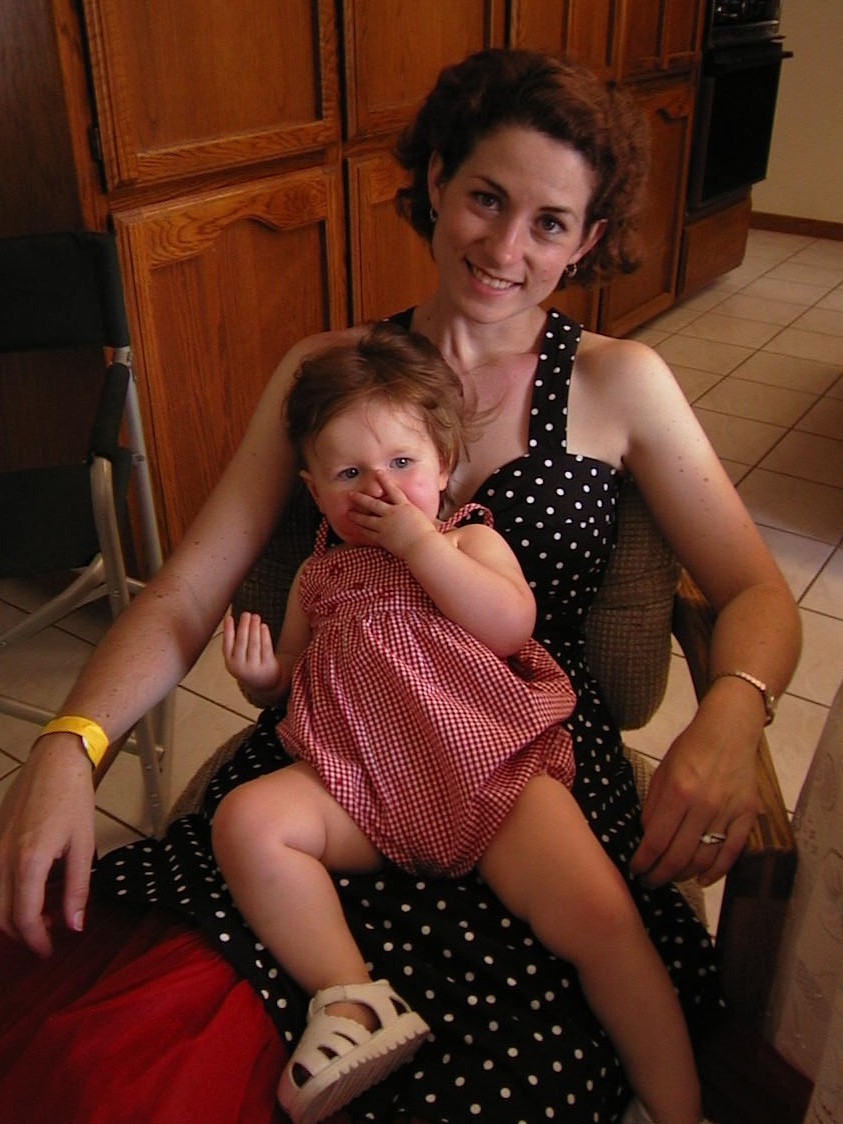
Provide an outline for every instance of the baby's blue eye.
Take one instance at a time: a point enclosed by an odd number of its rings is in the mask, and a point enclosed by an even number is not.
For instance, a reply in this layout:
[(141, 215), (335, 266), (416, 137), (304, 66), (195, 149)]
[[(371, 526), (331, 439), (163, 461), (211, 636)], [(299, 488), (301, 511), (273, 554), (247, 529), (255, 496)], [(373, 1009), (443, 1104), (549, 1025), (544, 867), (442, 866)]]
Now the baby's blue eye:
[(338, 474), (341, 479), (350, 480), (354, 479), (360, 474), (357, 468), (352, 467), (341, 470), (339, 474)]
[(395, 468), (405, 468), (409, 466), (411, 462), (411, 458), (407, 456), (400, 456), (393, 459), (392, 463)]

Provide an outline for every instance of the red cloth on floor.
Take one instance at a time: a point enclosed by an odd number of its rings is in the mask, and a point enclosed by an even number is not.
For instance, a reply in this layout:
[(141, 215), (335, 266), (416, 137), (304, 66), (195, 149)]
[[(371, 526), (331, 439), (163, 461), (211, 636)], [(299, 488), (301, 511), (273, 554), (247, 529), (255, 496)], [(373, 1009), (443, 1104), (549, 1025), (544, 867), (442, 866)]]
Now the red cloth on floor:
[(199, 935), (166, 915), (129, 911), (106, 903), (91, 901), (84, 935), (67, 933), (55, 909), (53, 957), (44, 962), (19, 945), (0, 935), (0, 1119), (18, 1124), (183, 1124), (193, 1120), (209, 1124), (279, 1124), (286, 1119), (275, 1101), (275, 1088), (287, 1054), (256, 994)]
[[(55, 952), (45, 961), (0, 933), (0, 1121), (4, 1124), (201, 1124), (289, 1124), (274, 1095), (288, 1054), (254, 990), (194, 930), (161, 911), (128, 908), (91, 898), (83, 934), (69, 933), (61, 919), (59, 886), (50, 886), (48, 896)], [(349, 1124), (348, 1112), (340, 1112), (324, 1124)]]

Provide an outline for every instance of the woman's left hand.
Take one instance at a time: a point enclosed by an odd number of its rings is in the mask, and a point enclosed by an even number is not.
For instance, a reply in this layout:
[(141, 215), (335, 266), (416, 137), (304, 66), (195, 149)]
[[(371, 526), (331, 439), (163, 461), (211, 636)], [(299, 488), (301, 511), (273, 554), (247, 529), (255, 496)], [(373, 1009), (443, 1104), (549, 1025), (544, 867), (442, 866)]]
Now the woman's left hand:
[(758, 723), (736, 714), (728, 716), (704, 700), (689, 726), (674, 741), (654, 775), (642, 810), (643, 838), (632, 859), (631, 868), (646, 884), (654, 885), (696, 877), (702, 885), (709, 885), (725, 874), (741, 852), (755, 820), (759, 806), (756, 776), (756, 752), (759, 734)]

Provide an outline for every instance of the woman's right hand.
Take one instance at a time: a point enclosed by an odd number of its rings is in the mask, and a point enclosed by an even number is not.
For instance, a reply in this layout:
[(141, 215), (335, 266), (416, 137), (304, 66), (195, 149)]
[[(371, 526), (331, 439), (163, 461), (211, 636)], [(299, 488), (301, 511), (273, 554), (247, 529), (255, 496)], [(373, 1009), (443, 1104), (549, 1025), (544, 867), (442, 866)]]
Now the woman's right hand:
[(0, 930), (22, 942), (43, 958), (50, 955), (52, 946), (45, 910), (46, 883), (55, 862), (64, 861), (63, 913), (65, 924), (73, 931), (82, 931), (89, 889), (91, 864), (94, 852), (94, 791), (91, 766), (76, 735), (59, 733), (39, 738), (0, 806)]

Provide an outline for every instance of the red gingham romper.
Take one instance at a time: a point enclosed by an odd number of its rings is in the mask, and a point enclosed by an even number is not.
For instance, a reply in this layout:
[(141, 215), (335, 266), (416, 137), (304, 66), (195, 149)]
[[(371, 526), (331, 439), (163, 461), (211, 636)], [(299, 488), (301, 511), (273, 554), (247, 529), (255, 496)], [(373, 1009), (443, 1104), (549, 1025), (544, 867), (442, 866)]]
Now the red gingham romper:
[[(548, 773), (570, 787), (575, 773), (571, 737), (560, 723), (572, 713), (576, 699), (567, 676), (539, 643), (531, 639), (516, 656), (518, 671), (441, 613), (401, 560), (380, 547), (358, 546), (326, 550), (327, 523), (322, 522), (313, 555), (300, 576), (300, 597), (311, 624), (312, 640), (295, 665), (287, 715), (278, 725), (278, 736), (292, 756), (311, 762), (327, 788), (384, 856), (409, 871), (459, 876), (477, 864), (529, 778)], [(439, 527), (444, 534), (477, 509), (489, 524), (492, 516), (478, 504), (467, 504)]]

